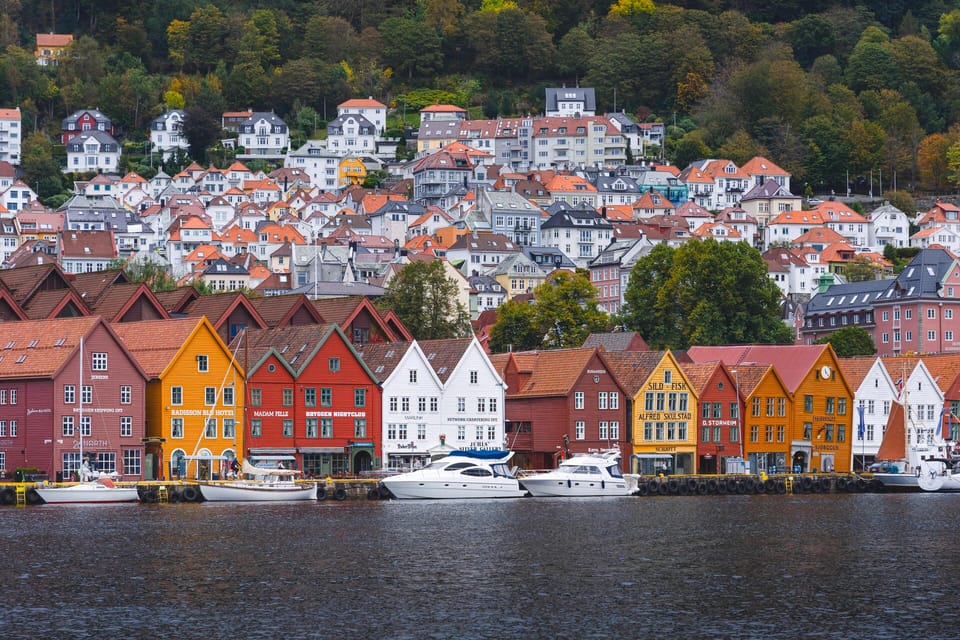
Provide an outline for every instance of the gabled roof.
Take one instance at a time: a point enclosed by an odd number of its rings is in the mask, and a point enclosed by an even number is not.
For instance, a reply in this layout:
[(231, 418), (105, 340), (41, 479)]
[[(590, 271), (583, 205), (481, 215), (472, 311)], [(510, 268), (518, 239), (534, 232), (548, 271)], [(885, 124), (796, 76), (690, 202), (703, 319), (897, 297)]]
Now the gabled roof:
[(440, 381), (445, 384), (463, 357), (472, 342), (473, 338), (459, 338), (457, 339), (442, 339), (418, 341), (419, 345)]
[(731, 346), (694, 346), (687, 350), (688, 355), (694, 362), (721, 361), (732, 369), (736, 369), (741, 363), (772, 364), (790, 392), (794, 393), (805, 376), (810, 372), (817, 361), (830, 346), (826, 345), (733, 345)]
[(838, 359), (839, 366), (850, 387), (855, 391), (859, 389), (867, 375), (878, 359), (877, 356), (863, 356), (859, 357), (848, 357)]
[(30, 319), (37, 320), (48, 318), (82, 316), (90, 315), (89, 311), (78, 294), (72, 288), (68, 289), (57, 289), (37, 291), (22, 307), (24, 312)]
[(73, 355), (81, 340), (92, 332), (95, 326), (103, 322), (100, 317), (89, 317), (48, 319), (31, 321), (6, 322), (2, 324), (2, 337), (0, 337), (0, 379), (10, 378), (53, 377)]
[(634, 351), (649, 351), (649, 348), (638, 332), (634, 331), (618, 331), (620, 332), (590, 333), (583, 344), (583, 348), (601, 347), (606, 351), (611, 352)]
[(400, 342), (368, 343), (357, 346), (361, 358), (374, 373), (380, 381), (386, 380), (401, 362), (413, 343), (404, 341)]
[(103, 316), (109, 322), (119, 322), (126, 313), (140, 300), (154, 309), (157, 316), (161, 318), (169, 318), (169, 313), (156, 298), (145, 283), (123, 282), (111, 286), (94, 299), (84, 297), (84, 301), (92, 314)]
[[(163, 377), (178, 355), (196, 333), (205, 329), (221, 344), (225, 352), (229, 351), (207, 319), (203, 318), (179, 318), (113, 324), (113, 329), (146, 373), (149, 380)], [(234, 359), (233, 365), (242, 372), (240, 364)], [(150, 336), (150, 340), (145, 340), (143, 336)]]
[[(251, 298), (250, 302), (270, 328), (289, 326), (293, 320), (293, 318), (302, 312), (308, 315), (314, 321), (307, 324), (323, 324), (325, 320), (307, 296), (303, 294), (291, 294), (287, 295), (268, 296), (260, 298)], [(303, 324), (302, 320), (296, 324)], [(325, 322), (332, 322), (330, 319)]]
[(666, 355), (666, 351), (610, 352), (600, 350), (599, 356), (612, 376), (631, 397), (635, 396), (647, 381), (653, 372)]
[(262, 328), (267, 327), (266, 323), (247, 297), (243, 294), (238, 292), (230, 292), (200, 296), (188, 304), (182, 311), (185, 315), (195, 318), (201, 316), (206, 316), (214, 327), (219, 329), (233, 311), (239, 307), (243, 307)]
[(12, 269), (0, 270), (0, 281), (10, 292), (13, 297), (21, 307), (36, 293), (41, 290), (64, 289), (71, 287), (67, 277), (58, 264), (52, 263), (25, 266)]
[(169, 291), (155, 292), (154, 296), (168, 313), (179, 313), (200, 296), (196, 289), (191, 286), (177, 288)]

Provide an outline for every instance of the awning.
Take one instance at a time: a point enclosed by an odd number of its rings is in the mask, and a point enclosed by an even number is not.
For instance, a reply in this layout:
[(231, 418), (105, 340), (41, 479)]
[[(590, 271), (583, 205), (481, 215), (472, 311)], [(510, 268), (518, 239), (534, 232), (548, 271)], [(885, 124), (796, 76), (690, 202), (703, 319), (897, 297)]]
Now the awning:
[(255, 455), (251, 454), (249, 458), (259, 461), (294, 461), (296, 460), (295, 456), (291, 455)]
[(633, 457), (643, 459), (673, 459), (673, 455), (669, 454), (634, 454)]
[(288, 448), (253, 448), (249, 449), (249, 456), (269, 455), (272, 454), (277, 455), (288, 454), (292, 454), (296, 453), (296, 449), (292, 447)]
[(300, 453), (344, 453), (344, 447), (302, 447), (298, 449)]

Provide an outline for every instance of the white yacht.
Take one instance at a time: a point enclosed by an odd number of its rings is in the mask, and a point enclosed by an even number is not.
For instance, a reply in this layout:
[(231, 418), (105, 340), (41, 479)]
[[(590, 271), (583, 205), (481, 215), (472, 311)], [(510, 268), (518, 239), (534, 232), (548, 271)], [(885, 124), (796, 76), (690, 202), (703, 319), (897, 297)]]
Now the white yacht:
[(513, 471), (507, 464), (513, 455), (513, 451), (495, 450), (464, 450), (454, 451), (418, 470), (384, 478), (381, 482), (395, 498), (402, 499), (493, 498), (514, 498), (526, 495)]
[(573, 497), (578, 496), (626, 496), (636, 489), (636, 483), (629, 483), (630, 478), (623, 475), (620, 468), (620, 453), (617, 448), (596, 453), (576, 454), (561, 462), (558, 468), (544, 473), (521, 476), (520, 484), (534, 497), (559, 496)]
[(296, 480), (299, 470), (280, 468), (273, 469), (256, 467), (244, 459), (241, 471), (251, 479), (222, 482), (200, 482), (199, 489), (204, 499), (213, 502), (252, 502), (257, 501), (288, 502), (317, 500), (318, 487), (316, 482), (301, 483)]
[[(925, 429), (920, 425), (913, 423), (904, 393), (904, 402), (894, 401), (876, 458), (877, 462), (868, 470), (873, 472), (873, 478), (880, 481), (887, 489), (936, 491), (949, 490), (953, 482), (947, 481), (947, 471), (952, 465), (935, 465), (933, 461), (950, 460), (953, 447), (936, 429)], [(926, 476), (925, 486), (920, 483), (921, 474)]]

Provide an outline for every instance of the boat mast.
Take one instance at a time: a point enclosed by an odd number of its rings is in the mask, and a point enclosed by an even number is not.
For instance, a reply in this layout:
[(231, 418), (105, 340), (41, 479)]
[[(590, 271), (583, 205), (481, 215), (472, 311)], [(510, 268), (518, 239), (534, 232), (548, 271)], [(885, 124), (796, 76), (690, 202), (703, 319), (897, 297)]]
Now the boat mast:
[(83, 459), (83, 366), (84, 362), (83, 357), (83, 337), (81, 337), (79, 343), (79, 372), (78, 393), (79, 397), (78, 422), (79, 447), (80, 457), (78, 469), (78, 478), (83, 481), (82, 475)]

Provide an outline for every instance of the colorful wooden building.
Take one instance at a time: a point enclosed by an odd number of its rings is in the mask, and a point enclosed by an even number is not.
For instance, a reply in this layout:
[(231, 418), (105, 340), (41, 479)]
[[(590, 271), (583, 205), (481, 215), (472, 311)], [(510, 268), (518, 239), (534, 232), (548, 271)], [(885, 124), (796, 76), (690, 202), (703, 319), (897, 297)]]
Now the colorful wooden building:
[(741, 407), (738, 384), (730, 370), (720, 362), (699, 364), (691, 363), (681, 363), (682, 368), (698, 398), (697, 424), (698, 432), (697, 455), (697, 474), (717, 474), (742, 471), (741, 458), (740, 425)]
[(191, 478), (210, 479), (222, 477), (228, 464), (243, 450), (244, 372), (241, 364), (220, 338), (216, 330), (206, 317), (122, 323), (114, 325), (114, 329), (147, 373), (146, 455), (151, 472), (145, 479)]
[(695, 474), (697, 453), (696, 393), (671, 351), (635, 352), (605, 353), (601, 357), (631, 399), (631, 440), (633, 448), (631, 472), (648, 474), (663, 472)]
[[(749, 454), (750, 472), (757, 472), (785, 468), (807, 471), (849, 472), (851, 467), (852, 429), (854, 422), (853, 393), (840, 370), (837, 357), (831, 345), (747, 345), (712, 347), (691, 347), (687, 353), (694, 362), (721, 361), (734, 370), (742, 363), (772, 364), (794, 402), (791, 415), (789, 403), (784, 399), (782, 416), (780, 402), (776, 397), (754, 395), (748, 399), (750, 415), (745, 416), (746, 425), (745, 442), (754, 451)], [(754, 405), (759, 400), (759, 415), (753, 416)], [(769, 416), (771, 400), (773, 415)]]
[(31, 469), (46, 473), (53, 479), (71, 478), (85, 459), (93, 469), (106, 473), (116, 472), (125, 479), (134, 480), (144, 478), (144, 407), (146, 374), (108, 324), (100, 316), (3, 323), (0, 341), (0, 468), (9, 472), (19, 469)]
[(233, 344), (249, 364), (247, 383), (249, 420), (246, 453), (253, 462), (290, 458), (308, 475), (317, 476), (352, 474), (380, 467), (381, 449), (381, 391), (378, 380), (359, 356), (339, 325), (301, 325), (253, 331), (237, 338)]
[(492, 358), (501, 371), (507, 388), (506, 401), (506, 447), (518, 453), (514, 459), (521, 467), (539, 469), (554, 469), (562, 459), (576, 453), (587, 453), (619, 446), (624, 460), (628, 460), (631, 452), (627, 419), (627, 394), (601, 356), (602, 352), (597, 347), (548, 351), (518, 352)]

